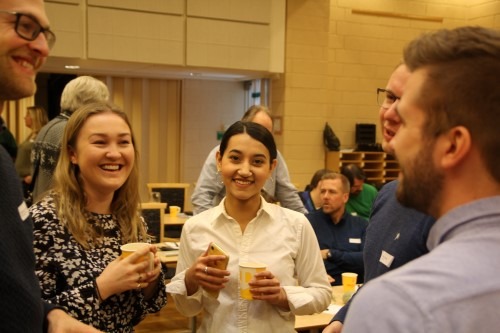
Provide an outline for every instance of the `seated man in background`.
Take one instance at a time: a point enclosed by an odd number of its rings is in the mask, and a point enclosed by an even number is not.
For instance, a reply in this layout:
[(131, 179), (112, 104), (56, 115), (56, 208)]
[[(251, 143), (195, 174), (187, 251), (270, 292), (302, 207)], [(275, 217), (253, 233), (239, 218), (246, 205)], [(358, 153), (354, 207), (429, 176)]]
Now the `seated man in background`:
[(363, 170), (355, 164), (349, 164), (341, 167), (341, 173), (349, 179), (351, 187), (349, 199), (346, 205), (346, 210), (350, 213), (361, 217), (367, 220), (369, 219), (371, 210), (378, 191), (374, 186), (365, 183), (366, 179), (366, 176)]
[(323, 175), (327, 173), (333, 171), (326, 169), (318, 169), (314, 174), (309, 184), (305, 187), (304, 191), (299, 192), (299, 195), (305, 207), (308, 211), (310, 213), (322, 207), (321, 198), (319, 184)]
[(364, 219), (350, 214), (344, 209), (349, 196), (349, 182), (347, 178), (340, 173), (328, 172), (322, 178), (320, 184), (320, 190), (322, 202), (322, 208), (311, 213), (306, 216), (310, 221), (318, 239), (319, 245), (328, 275), (334, 280), (329, 281), (334, 285), (341, 285), (341, 274), (344, 272), (353, 272), (358, 274), (358, 283), (363, 282), (363, 250), (365, 237), (365, 233), (368, 223)]
[[(191, 198), (194, 214), (198, 214), (210, 208), (217, 206), (225, 195), (225, 189), (220, 176), (217, 170), (216, 161), (216, 154), (219, 149), (218, 145), (209, 153), (201, 171)], [(267, 202), (278, 202), (283, 207), (291, 209), (305, 214), (307, 213), (295, 187), (291, 182), (287, 166), (281, 153), (278, 150), (277, 161), (277, 165), (271, 176), (266, 182), (263, 189), (263, 195)], [(254, 105), (249, 108), (242, 117), (241, 121), (249, 121), (257, 123), (263, 126), (272, 133), (272, 120), (270, 112), (268, 108), (264, 106)]]

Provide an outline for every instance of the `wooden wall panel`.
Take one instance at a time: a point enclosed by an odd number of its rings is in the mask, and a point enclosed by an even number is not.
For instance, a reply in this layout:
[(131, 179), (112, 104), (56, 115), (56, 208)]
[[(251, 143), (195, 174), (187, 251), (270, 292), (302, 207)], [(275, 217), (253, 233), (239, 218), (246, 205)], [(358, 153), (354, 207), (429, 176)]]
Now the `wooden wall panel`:
[(271, 19), (270, 15), (271, 11), (272, 1), (266, 0), (254, 0), (250, 1), (246, 0), (187, 0), (187, 15), (192, 16), (241, 21), (266, 23), (270, 23)]
[(87, 0), (88, 6), (96, 6), (113, 8), (134, 10), (152, 12), (162, 13), (183, 14), (185, 5), (185, 0), (167, 0), (169, 1), (161, 0)]
[[(78, 59), (124, 61), (138, 63), (180, 66), (191, 66), (271, 72), (283, 72), (284, 68), (285, 18), (286, 0), (141, 0), (72, 0), (47, 2), (47, 11), (58, 40), (51, 55)], [(186, 31), (192, 32), (189, 38)]]
[(162, 64), (183, 65), (184, 61), (184, 17), (152, 13), (136, 12), (95, 7), (88, 7), (88, 57), (95, 59), (105, 59)]
[(56, 34), (57, 39), (53, 49), (51, 51), (51, 56), (57, 56), (79, 58), (83, 58), (85, 55), (85, 43), (86, 35), (84, 29), (84, 17), (82, 14), (82, 8), (79, 6), (74, 4), (46, 3), (45, 5), (47, 14), (51, 23), (51, 28)]
[(114, 77), (98, 77), (109, 86), (112, 101), (123, 109), (127, 114), (131, 122), (140, 156), (141, 184), (141, 191), (143, 198), (147, 198), (146, 182), (181, 182), (182, 161), (180, 157), (181, 134), (180, 123), (180, 103), (181, 81), (177, 80), (166, 80)]
[(261, 70), (265, 71), (269, 69), (270, 49), (270, 29), (268, 25), (223, 21), (194, 18), (188, 18), (187, 23), (187, 37), (186, 64), (192, 66), (207, 66), (225, 68), (256, 70)]

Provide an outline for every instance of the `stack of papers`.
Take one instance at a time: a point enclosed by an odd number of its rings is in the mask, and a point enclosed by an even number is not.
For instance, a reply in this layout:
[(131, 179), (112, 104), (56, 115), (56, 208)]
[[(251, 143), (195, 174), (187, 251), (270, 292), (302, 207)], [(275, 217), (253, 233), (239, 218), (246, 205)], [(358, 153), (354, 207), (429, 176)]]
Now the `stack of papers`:
[(158, 254), (162, 256), (168, 257), (169, 256), (177, 256), (179, 254), (179, 250), (170, 250), (168, 251), (159, 251)]
[(343, 306), (332, 304), (331, 303), (328, 307), (323, 313), (327, 313), (333, 315), (335, 315), (342, 307)]
[(157, 245), (158, 248), (162, 251), (178, 250), (179, 248), (179, 243), (177, 242), (165, 242)]
[(165, 242), (157, 245), (158, 249), (160, 250), (159, 254), (163, 256), (174, 256), (178, 255), (179, 251), (179, 243), (177, 242)]

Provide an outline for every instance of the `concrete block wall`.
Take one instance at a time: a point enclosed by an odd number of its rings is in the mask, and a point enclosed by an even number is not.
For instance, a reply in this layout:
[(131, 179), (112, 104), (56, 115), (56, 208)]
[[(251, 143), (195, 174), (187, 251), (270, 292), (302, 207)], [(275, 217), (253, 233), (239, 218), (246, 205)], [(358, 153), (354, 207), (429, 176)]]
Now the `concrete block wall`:
[[(376, 103), (376, 87), (385, 87), (389, 75), (401, 59), (404, 46), (412, 39), (424, 32), (466, 25), (479, 25), (495, 28), (500, 27), (500, 0), (443, 0), (439, 2), (432, 0), (403, 1), (399, 0), (313, 0), (309, 1), (287, 0), (286, 70), (284, 75), (273, 81), (272, 107), (275, 112), (283, 113), (283, 134), (277, 140), (288, 164), (293, 182), (305, 186), (314, 172), (324, 166), (324, 149), (322, 134), (324, 124), (327, 120), (341, 141), (343, 148), (355, 148), (355, 123), (373, 123), (378, 125), (378, 107)], [(368, 12), (379, 12), (379, 15), (356, 14), (357, 10)], [(380, 142), (380, 135), (377, 131), (377, 141)]]
[(276, 140), (279, 148), (284, 155), (294, 183), (301, 189), (306, 185), (314, 171), (322, 166), (324, 162), (324, 157), (322, 141), (322, 130), (328, 110), (329, 91), (331, 90), (332, 82), (328, 72), (330, 0), (312, 0), (308, 1), (294, 0), (287, 0), (287, 9), (285, 74), (272, 81), (272, 88), (271, 107), (275, 115), (282, 116), (282, 135), (275, 135)]

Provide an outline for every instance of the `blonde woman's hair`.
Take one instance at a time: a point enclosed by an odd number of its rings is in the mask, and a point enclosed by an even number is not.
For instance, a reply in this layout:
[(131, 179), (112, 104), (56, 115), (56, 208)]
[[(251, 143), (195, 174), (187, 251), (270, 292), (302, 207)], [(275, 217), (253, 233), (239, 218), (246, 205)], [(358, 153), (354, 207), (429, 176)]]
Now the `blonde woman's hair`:
[(113, 113), (119, 116), (127, 123), (132, 135), (132, 143), (134, 148), (135, 160), (130, 175), (124, 184), (115, 191), (111, 205), (111, 213), (118, 223), (121, 233), (123, 243), (134, 242), (148, 239), (144, 225), (138, 211), (140, 201), (139, 188), (139, 172), (138, 165), (139, 157), (130, 123), (125, 113), (116, 106), (105, 102), (100, 102), (83, 106), (73, 113), (67, 123), (62, 141), (61, 152), (54, 176), (54, 190), (58, 215), (61, 221), (65, 225), (76, 240), (85, 248), (89, 248), (94, 244), (99, 243), (103, 236), (101, 232), (88, 223), (89, 212), (85, 209), (87, 201), (80, 175), (78, 166), (71, 163), (70, 152), (76, 149), (76, 144), (79, 133), (86, 122), (92, 116), (104, 113)]
[(32, 134), (30, 135), (36, 135), (44, 125), (48, 123), (48, 117), (47, 113), (43, 107), (35, 106), (31, 106), (27, 108), (27, 109), (29, 113), (32, 120), (32, 124), (31, 126)]

